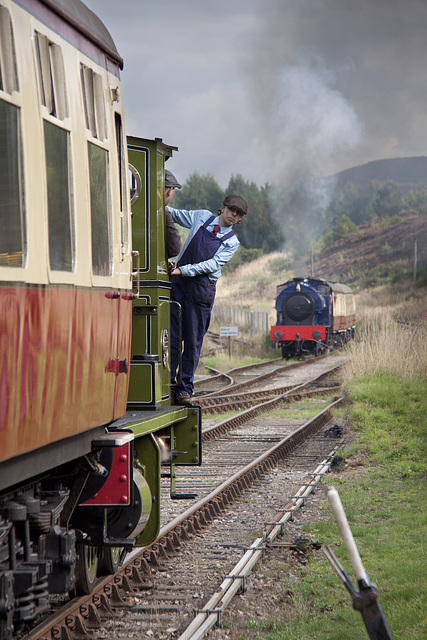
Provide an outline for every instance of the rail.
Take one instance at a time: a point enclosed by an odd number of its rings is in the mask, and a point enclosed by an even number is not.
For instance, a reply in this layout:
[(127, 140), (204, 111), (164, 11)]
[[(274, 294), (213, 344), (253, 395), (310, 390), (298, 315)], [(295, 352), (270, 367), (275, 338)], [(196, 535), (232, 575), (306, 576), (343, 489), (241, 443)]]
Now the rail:
[[(132, 584), (146, 588), (150, 565), (156, 566), (162, 557), (174, 552), (181, 546), (181, 540), (195, 534), (214, 520), (258, 480), (331, 419), (331, 410), (341, 402), (341, 397), (291, 434), (284, 438), (233, 475), (202, 499), (162, 528), (156, 541), (144, 548), (130, 553), (122, 567), (113, 576), (107, 576), (96, 585), (96, 589), (92, 594), (78, 598), (65, 606), (52, 617), (25, 636), (25, 640), (50, 640), (54, 638), (80, 638), (89, 636), (88, 628), (101, 625), (101, 615), (113, 615), (114, 606), (126, 606), (126, 601), (119, 592), (132, 592)], [(301, 506), (305, 495), (299, 494), (291, 498), (293, 504)], [(280, 523), (272, 525), (281, 527)]]

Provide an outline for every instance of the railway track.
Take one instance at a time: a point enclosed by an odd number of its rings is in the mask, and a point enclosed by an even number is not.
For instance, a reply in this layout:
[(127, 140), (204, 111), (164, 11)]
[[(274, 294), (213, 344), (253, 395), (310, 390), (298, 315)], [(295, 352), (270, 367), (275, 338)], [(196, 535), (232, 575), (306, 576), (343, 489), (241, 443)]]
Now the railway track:
[[(185, 630), (191, 625), (195, 626), (194, 633), (200, 633), (200, 627), (217, 623), (221, 606), (208, 604), (218, 588), (227, 600), (233, 590), (246, 588), (247, 577), (228, 577), (222, 586), (227, 567), (233, 564), (247, 563), (241, 559), (248, 553), (254, 558), (265, 552), (266, 545), (255, 541), (274, 532), (272, 543), (296, 510), (305, 504), (304, 492), (317, 485), (322, 474), (330, 468), (335, 450), (343, 443), (338, 430), (333, 439), (326, 436), (332, 408), (341, 400), (336, 400), (312, 419), (305, 421), (266, 416), (267, 405), (279, 406), (290, 390), (231, 417), (227, 428), (224, 423), (204, 429), (204, 462), (200, 469), (185, 468), (176, 481), (177, 492), (198, 494), (196, 499), (183, 501), (169, 500), (169, 479), (164, 480), (162, 528), (156, 542), (143, 550), (132, 552), (117, 573), (102, 580), (92, 595), (72, 600), (43, 625), (26, 635), (26, 639), (152, 637), (162, 639), (202, 637)], [(247, 552), (248, 540), (251, 536), (257, 550)], [(311, 436), (310, 444), (303, 444)]]
[[(203, 415), (223, 413), (230, 411), (240, 411), (256, 405), (265, 403), (276, 398), (288, 402), (315, 394), (331, 393), (331, 386), (337, 387), (339, 383), (335, 381), (329, 382), (328, 386), (321, 387), (322, 379), (334, 372), (339, 370), (342, 362), (342, 357), (321, 356), (320, 358), (313, 358), (308, 361), (278, 366), (276, 360), (231, 370), (227, 372), (227, 378), (222, 378), (224, 386), (212, 391), (208, 389), (202, 394), (196, 390), (194, 401), (201, 406)], [(313, 375), (311, 379), (304, 379), (296, 374), (296, 370), (302, 370), (310, 365), (313, 370)], [(216, 375), (213, 379), (214, 386), (219, 383)], [(202, 385), (208, 385), (210, 380), (203, 380)], [(335, 360), (335, 366), (325, 364)], [(198, 390), (200, 386), (194, 386)]]
[(241, 388), (245, 388), (247, 383), (252, 384), (257, 380), (272, 378), (286, 368), (287, 371), (304, 366), (305, 361), (301, 361), (290, 364), (286, 364), (282, 358), (276, 358), (271, 360), (235, 368), (224, 372), (218, 371), (211, 367), (204, 365), (209, 374), (195, 381), (194, 386), (194, 391), (197, 399), (206, 395), (220, 394), (229, 392), (240, 384)]
[[(231, 393), (258, 386), (263, 382), (288, 375), (296, 370), (304, 370), (310, 365), (314, 366), (318, 363), (325, 361), (329, 362), (333, 361), (342, 362), (344, 356), (340, 355), (321, 355), (323, 356), (306, 358), (293, 363), (289, 363), (281, 358), (276, 358), (271, 360), (235, 368), (224, 372), (218, 371), (210, 367), (204, 366), (209, 374), (196, 379), (194, 385), (194, 395), (197, 400), (206, 396), (222, 395)], [(328, 369), (327, 365), (324, 369)]]

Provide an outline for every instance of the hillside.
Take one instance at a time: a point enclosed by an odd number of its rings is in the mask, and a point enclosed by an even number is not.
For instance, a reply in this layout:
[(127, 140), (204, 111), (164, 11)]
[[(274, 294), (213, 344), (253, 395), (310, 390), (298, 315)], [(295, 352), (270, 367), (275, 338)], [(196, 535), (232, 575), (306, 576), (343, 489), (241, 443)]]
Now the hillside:
[(334, 175), (340, 185), (347, 183), (354, 183), (362, 194), (368, 190), (370, 180), (376, 180), (382, 182), (387, 180), (391, 180), (397, 184), (403, 196), (412, 189), (417, 190), (421, 190), (427, 188), (427, 157), (415, 157), (385, 159), (374, 161), (342, 171)]
[(357, 288), (363, 288), (386, 282), (407, 272), (411, 274), (413, 269), (414, 259), (415, 240), (417, 240), (417, 262), (419, 268), (427, 264), (427, 216), (411, 212), (401, 215), (401, 221), (385, 226), (379, 221), (360, 226), (357, 231), (337, 241), (314, 259), (314, 272), (328, 278), (344, 282)]
[[(313, 261), (314, 273), (320, 277), (339, 281), (354, 287), (356, 291), (387, 284), (398, 282), (410, 293), (412, 289), (412, 280), (415, 238), (417, 240), (418, 272), (427, 266), (427, 216), (406, 211), (399, 222), (386, 226), (378, 221), (362, 226), (357, 231), (336, 242), (321, 254), (315, 255)], [(216, 305), (239, 307), (268, 312), (272, 321), (274, 317), (274, 303), (276, 286), (296, 275), (305, 275), (309, 273), (309, 263), (304, 274), (299, 268), (297, 272), (292, 268), (289, 257), (285, 252), (276, 252), (264, 256), (252, 262), (241, 265), (233, 272), (220, 278), (217, 290)], [(424, 289), (427, 282), (424, 276)]]

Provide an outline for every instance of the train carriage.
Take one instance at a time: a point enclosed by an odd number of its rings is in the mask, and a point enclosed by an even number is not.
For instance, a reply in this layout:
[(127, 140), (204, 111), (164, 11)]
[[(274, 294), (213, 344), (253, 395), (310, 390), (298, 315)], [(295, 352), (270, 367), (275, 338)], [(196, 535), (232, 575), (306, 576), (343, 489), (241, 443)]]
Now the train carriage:
[(272, 326), (270, 330), (270, 338), (272, 342), (280, 347), (284, 358), (299, 357), (305, 354), (318, 355), (333, 347), (340, 346), (354, 337), (356, 319), (355, 298), (353, 291), (346, 285), (335, 282), (313, 277), (296, 277), (284, 284), (278, 285), (275, 306), (277, 317), (276, 325)]
[[(171, 406), (168, 348), (170, 281), (167, 269), (164, 212), (164, 164), (176, 149), (160, 141), (126, 137), (120, 75), (123, 62), (106, 28), (80, 0), (0, 0), (0, 517), (0, 639), (9, 638), (21, 624), (32, 620), (48, 607), (48, 593), (89, 592), (100, 575), (116, 568), (123, 550), (146, 545), (157, 536), (160, 520), (160, 480), (163, 466), (167, 463), (173, 497), (180, 497), (174, 489), (177, 465), (200, 465), (200, 409)], [(129, 171), (135, 191), (131, 201)]]

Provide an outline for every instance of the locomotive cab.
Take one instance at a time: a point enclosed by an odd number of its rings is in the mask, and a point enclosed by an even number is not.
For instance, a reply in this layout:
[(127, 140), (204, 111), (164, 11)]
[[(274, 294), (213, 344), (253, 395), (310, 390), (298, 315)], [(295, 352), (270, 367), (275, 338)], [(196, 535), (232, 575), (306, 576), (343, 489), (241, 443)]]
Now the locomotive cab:
[(165, 233), (164, 196), (164, 173), (166, 160), (171, 157), (176, 148), (166, 145), (160, 139), (150, 140), (133, 137), (128, 137), (128, 152), (131, 177), (132, 211), (132, 236), (134, 261), (133, 280), (133, 288), (134, 294), (128, 407), (138, 409), (154, 409), (170, 405), (170, 377), (169, 344), (170, 322), (169, 318), (171, 285), (168, 271)]

